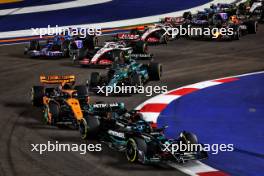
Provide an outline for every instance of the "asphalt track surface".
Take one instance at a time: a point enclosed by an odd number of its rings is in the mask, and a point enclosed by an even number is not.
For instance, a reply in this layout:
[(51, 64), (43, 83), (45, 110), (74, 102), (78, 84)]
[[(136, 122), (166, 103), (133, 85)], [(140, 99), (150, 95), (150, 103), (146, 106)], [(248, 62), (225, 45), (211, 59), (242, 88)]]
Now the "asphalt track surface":
[[(29, 176), (56, 175), (94, 175), (133, 176), (150, 175), (154, 176), (163, 175), (185, 175), (172, 168), (165, 166), (146, 166), (138, 164), (132, 164), (127, 162), (124, 154), (111, 150), (104, 146), (102, 152), (90, 152), (85, 155), (81, 155), (77, 152), (51, 152), (41, 155), (35, 152), (31, 152), (31, 144), (42, 143), (46, 144), (48, 140), (55, 142), (57, 140), (61, 143), (83, 143), (80, 139), (78, 131), (67, 129), (60, 129), (44, 125), (41, 121), (41, 110), (32, 107), (29, 98), (31, 86), (39, 84), (39, 74), (76, 74), (78, 83), (84, 83), (88, 77), (90, 72), (96, 70), (72, 66), (70, 59), (29, 59), (23, 55), (23, 49), (24, 45), (16, 45), (12, 46), (0, 46), (0, 90), (1, 94), (0, 99), (0, 176), (9, 176), (24, 175)], [(264, 34), (264, 26), (260, 26), (258, 35), (250, 35), (243, 37), (240, 41), (230, 42), (215, 42), (183, 40), (174, 41), (166, 45), (153, 46), (149, 49), (155, 54), (155, 61), (163, 63), (163, 77), (161, 82), (150, 82), (149, 85), (167, 85), (169, 89), (176, 88), (185, 85), (211, 79), (233, 75), (241, 74), (255, 71), (264, 70)], [(128, 108), (132, 108), (150, 97), (140, 95), (134, 95), (131, 97), (109, 97), (105, 98), (92, 95), (92, 99), (97, 100), (102, 100), (110, 102), (117, 101), (122, 101), (126, 103)], [(86, 143), (94, 143), (97, 141), (90, 141)]]

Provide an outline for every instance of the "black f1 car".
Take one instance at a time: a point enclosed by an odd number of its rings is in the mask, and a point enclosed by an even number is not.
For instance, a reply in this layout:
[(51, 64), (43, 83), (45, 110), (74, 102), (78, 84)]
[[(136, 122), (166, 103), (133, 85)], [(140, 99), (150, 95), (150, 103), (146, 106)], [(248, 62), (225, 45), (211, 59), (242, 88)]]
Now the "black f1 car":
[[(166, 127), (160, 128), (153, 128), (151, 123), (144, 121), (141, 116), (138, 112), (134, 111), (127, 112), (123, 111), (123, 113), (110, 113), (108, 112), (99, 116), (91, 116), (83, 119), (80, 124), (80, 128), (81, 136), (85, 139), (90, 138), (88, 137), (94, 138), (95, 137), (101, 141), (107, 144), (109, 147), (119, 151), (125, 151), (128, 162), (139, 162), (145, 164), (157, 163), (164, 162), (168, 162), (182, 163), (187, 162), (191, 160), (199, 160), (208, 158), (207, 152), (202, 151), (202, 144), (199, 144), (196, 135), (185, 131), (181, 132), (178, 138), (174, 139), (169, 139), (164, 136), (163, 132)], [(177, 150), (173, 150), (171, 147), (175, 145), (182, 145), (184, 144), (195, 144), (201, 146), (201, 149), (189, 150), (185, 149), (184, 151)]]

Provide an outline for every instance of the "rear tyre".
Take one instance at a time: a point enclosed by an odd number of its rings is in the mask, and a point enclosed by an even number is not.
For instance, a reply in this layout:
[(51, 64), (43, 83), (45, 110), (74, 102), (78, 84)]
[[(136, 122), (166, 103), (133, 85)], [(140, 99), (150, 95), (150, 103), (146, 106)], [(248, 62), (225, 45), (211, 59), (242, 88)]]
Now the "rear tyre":
[(77, 53), (73, 53), (72, 55), (71, 53), (71, 58), (72, 62), (74, 65), (78, 63), (78, 54)]
[(78, 97), (87, 97), (89, 94), (89, 90), (88, 92), (87, 86), (83, 85), (78, 85), (73, 88), (77, 91)]
[(136, 29), (132, 29), (130, 32), (130, 34), (135, 35), (139, 35), (139, 31)]
[(192, 20), (192, 14), (189, 10), (188, 12), (184, 12), (183, 14), (183, 18), (190, 20)]
[(37, 106), (38, 107), (43, 105), (43, 98), (45, 93), (44, 92), (44, 87), (42, 86), (33, 86), (31, 90), (31, 101), (33, 105), (33, 106)]
[(31, 41), (30, 40), (29, 49), (30, 50), (40, 50), (40, 46), (39, 41), (35, 40)]
[(184, 137), (181, 137), (185, 140), (183, 142), (187, 144), (189, 143), (192, 144), (198, 144), (198, 140), (196, 135), (192, 133), (188, 132), (184, 132), (186, 131), (182, 132), (182, 136)]
[(140, 42), (136, 42), (134, 49), (133, 47), (133, 52), (136, 53), (143, 54), (147, 54), (148, 52), (148, 48), (147, 43), (143, 41), (138, 41)]
[(241, 34), (241, 29), (240, 31), (239, 27), (234, 27), (233, 29), (234, 33), (233, 36), (233, 40), (240, 40)]
[[(144, 139), (138, 138), (129, 138), (127, 142), (126, 153), (126, 157), (128, 161), (133, 163), (138, 162), (145, 163), (145, 156), (147, 152), (147, 145)], [(140, 150), (140, 154), (139, 152)]]
[(69, 52), (70, 45), (70, 41), (69, 40), (65, 40), (62, 44), (62, 47), (61, 45), (62, 49), (61, 47), (62, 50), (64, 54), (65, 57), (69, 57), (70, 55), (70, 50)]
[(82, 60), (86, 57), (88, 53), (88, 49), (84, 48), (81, 48), (81, 50), (80, 48), (76, 54), (77, 58), (75, 59), (79, 60)]
[(95, 87), (99, 85), (101, 76), (100, 75), (98, 72), (92, 72), (90, 78), (90, 82), (89, 83), (91, 87)]
[(168, 35), (162, 35), (160, 39), (160, 43), (163, 44), (168, 44), (169, 40), (169, 39)]
[(150, 80), (157, 80), (157, 81), (161, 79), (162, 73), (162, 65), (158, 63), (151, 63), (149, 66), (149, 72)]
[(257, 21), (249, 21), (247, 24), (248, 29), (248, 33), (251, 34), (256, 34), (257, 33), (258, 25)]
[(99, 119), (97, 117), (93, 116), (88, 116), (90, 117), (86, 117), (80, 120), (79, 127), (79, 131), (82, 139), (96, 138), (97, 135), (99, 131), (100, 123)]

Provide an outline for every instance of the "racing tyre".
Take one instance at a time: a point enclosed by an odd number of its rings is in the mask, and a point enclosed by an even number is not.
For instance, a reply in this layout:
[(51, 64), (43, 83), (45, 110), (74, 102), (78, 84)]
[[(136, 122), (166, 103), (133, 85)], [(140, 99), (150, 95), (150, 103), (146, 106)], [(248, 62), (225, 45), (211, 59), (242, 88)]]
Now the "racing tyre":
[(189, 10), (188, 12), (184, 12), (183, 14), (183, 18), (190, 20), (192, 20), (192, 14)]
[(136, 29), (132, 29), (130, 32), (130, 34), (135, 35), (139, 35), (139, 31)]
[(241, 34), (242, 36), (240, 29), (238, 28), (233, 28), (234, 32), (233, 36), (233, 40), (240, 40)]
[(87, 49), (93, 50), (97, 45), (98, 47), (98, 37), (93, 35), (88, 35), (85, 39), (83, 43), (84, 48), (89, 48)]
[(33, 86), (31, 90), (31, 101), (33, 105), (33, 106), (37, 106), (38, 107), (43, 105), (43, 98), (45, 93), (44, 91), (44, 87), (42, 86)]
[(184, 143), (186, 144), (190, 143), (191, 144), (198, 144), (198, 140), (196, 135), (192, 133), (183, 131), (181, 134), (182, 138)]
[(97, 135), (99, 131), (100, 123), (99, 119), (95, 116), (91, 116), (83, 118), (80, 120), (79, 127), (79, 131), (82, 139), (96, 138)]
[(89, 93), (87, 87), (88, 86), (82, 85), (78, 85), (73, 88), (76, 90), (77, 90), (78, 97), (87, 97)]
[(59, 118), (60, 110), (59, 106), (58, 104), (54, 102), (50, 102), (48, 106), (48, 123), (53, 126), (55, 126)]
[(163, 35), (162, 37), (161, 35), (160, 42), (162, 44), (167, 44), (169, 40), (169, 36), (167, 35)]
[(137, 138), (129, 138), (127, 142), (126, 153), (126, 157), (128, 161), (134, 163), (138, 161), (138, 162), (145, 163), (145, 156), (147, 152), (147, 144), (144, 139), (139, 138), (135, 137)]
[(162, 75), (162, 65), (158, 63), (151, 63), (149, 66), (149, 72), (150, 80), (160, 80)]
[(35, 40), (31, 41), (30, 40), (29, 49), (30, 50), (40, 50), (40, 48), (39, 41)]
[(138, 86), (142, 86), (143, 85), (141, 77), (139, 74), (133, 74), (131, 77), (131, 81), (132, 81), (131, 85)]
[(248, 33), (251, 34), (256, 34), (258, 29), (258, 25), (257, 21), (249, 21), (247, 24), (248, 29)]
[(81, 60), (85, 58), (86, 57), (88, 53), (88, 49), (84, 48), (83, 48), (79, 49), (79, 50), (76, 56), (77, 56), (77, 60)]
[(143, 41), (139, 41), (139, 43), (138, 41), (133, 49), (134, 52), (137, 53), (147, 54), (148, 52), (148, 47), (147, 43)]
[(101, 76), (100, 75), (98, 72), (92, 72), (90, 78), (90, 83), (89, 81), (90, 85), (88, 86), (95, 87), (99, 85)]
[(73, 53), (72, 55), (71, 53), (71, 59), (73, 64), (77, 64), (78, 62), (78, 54), (77, 53)]
[(65, 57), (69, 57), (70, 55), (70, 50), (69, 52), (70, 45), (70, 41), (69, 40), (65, 40), (62, 45), (62, 50), (64, 54)]

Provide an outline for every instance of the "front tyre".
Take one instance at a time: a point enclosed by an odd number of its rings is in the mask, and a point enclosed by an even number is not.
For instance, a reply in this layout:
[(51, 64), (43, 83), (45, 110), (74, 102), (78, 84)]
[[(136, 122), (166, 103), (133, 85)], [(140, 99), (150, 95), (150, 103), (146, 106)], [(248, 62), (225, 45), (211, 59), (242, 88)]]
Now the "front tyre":
[(59, 119), (60, 109), (58, 104), (54, 102), (50, 102), (48, 105), (48, 110), (47, 108), (48, 112), (47, 111), (48, 115), (48, 124), (53, 125), (51, 126), (55, 126)]
[(38, 107), (43, 105), (43, 98), (45, 93), (44, 92), (44, 87), (42, 86), (33, 86), (31, 89), (31, 99), (32, 105)]
[(162, 65), (158, 63), (151, 63), (149, 66), (149, 74), (150, 80), (159, 81), (161, 79), (162, 73)]
[(97, 117), (93, 116), (89, 116), (89, 117), (82, 118), (79, 123), (79, 130), (81, 137), (81, 139), (85, 140), (86, 139), (92, 138), (96, 138), (97, 135), (99, 131), (100, 123), (99, 119)]

